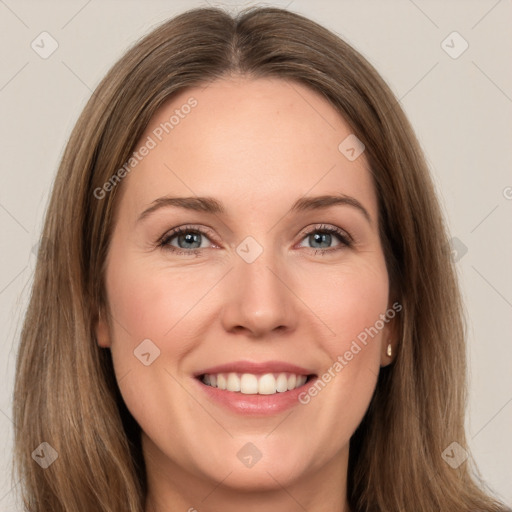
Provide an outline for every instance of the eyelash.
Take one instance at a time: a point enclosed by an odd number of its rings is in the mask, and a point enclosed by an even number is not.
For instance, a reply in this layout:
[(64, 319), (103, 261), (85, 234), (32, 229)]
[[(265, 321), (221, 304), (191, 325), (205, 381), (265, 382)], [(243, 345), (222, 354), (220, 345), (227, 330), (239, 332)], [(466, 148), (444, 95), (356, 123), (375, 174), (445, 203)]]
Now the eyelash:
[[(164, 234), (158, 241), (156, 246), (171, 252), (177, 255), (185, 255), (190, 256), (192, 255), (199, 256), (204, 249), (181, 250), (169, 244), (170, 241), (181, 234), (190, 233), (200, 234), (210, 238), (210, 232), (206, 230), (192, 226), (182, 226)], [(353, 244), (353, 238), (345, 231), (335, 227), (326, 225), (317, 225), (312, 229), (302, 234), (301, 241), (307, 237), (315, 233), (330, 234), (336, 235), (341, 243), (337, 246), (325, 249), (310, 249), (314, 251), (314, 255), (318, 254), (323, 255), (337, 251), (342, 249), (351, 247)]]

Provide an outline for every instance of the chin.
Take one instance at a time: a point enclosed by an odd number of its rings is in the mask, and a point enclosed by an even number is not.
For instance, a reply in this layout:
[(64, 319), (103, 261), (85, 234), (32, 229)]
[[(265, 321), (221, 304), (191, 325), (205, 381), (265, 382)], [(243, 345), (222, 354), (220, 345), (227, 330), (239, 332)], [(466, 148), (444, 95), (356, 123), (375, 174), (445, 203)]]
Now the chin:
[(242, 492), (271, 491), (288, 487), (295, 481), (301, 478), (303, 474), (299, 468), (302, 465), (297, 462), (291, 461), (283, 461), (283, 464), (276, 464), (274, 460), (270, 460), (266, 463), (261, 460), (252, 467), (246, 467), (241, 464), (232, 465), (226, 464), (219, 464), (214, 472), (210, 467), (208, 477), (216, 482), (222, 481), (223, 487)]

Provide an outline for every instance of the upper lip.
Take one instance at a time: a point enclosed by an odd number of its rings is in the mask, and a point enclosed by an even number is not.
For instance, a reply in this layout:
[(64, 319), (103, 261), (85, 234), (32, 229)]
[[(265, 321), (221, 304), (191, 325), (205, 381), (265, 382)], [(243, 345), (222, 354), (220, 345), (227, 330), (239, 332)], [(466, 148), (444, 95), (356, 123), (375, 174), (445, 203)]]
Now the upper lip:
[(299, 375), (311, 375), (315, 373), (303, 367), (285, 362), (279, 361), (253, 362), (249, 361), (236, 361), (207, 368), (195, 373), (194, 376), (197, 377), (207, 374), (232, 373), (249, 373), (254, 374), (277, 373), (291, 373)]

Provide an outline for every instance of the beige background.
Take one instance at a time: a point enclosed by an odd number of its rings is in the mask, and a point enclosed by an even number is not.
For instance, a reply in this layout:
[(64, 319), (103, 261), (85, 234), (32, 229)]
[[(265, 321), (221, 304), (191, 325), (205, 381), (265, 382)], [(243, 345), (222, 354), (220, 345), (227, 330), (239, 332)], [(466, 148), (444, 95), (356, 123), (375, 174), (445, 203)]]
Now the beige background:
[[(512, 504), (512, 260), (512, 72), (509, 59), (512, 54), (512, 4), (510, 0), (451, 1), (405, 0), (383, 1), (286, 0), (267, 3), (300, 12), (338, 33), (369, 59), (396, 93), (417, 132), (435, 178), (452, 233), (459, 248), (458, 266), (468, 313), (471, 386), (468, 419), (469, 445), (485, 479), (508, 504)], [(204, 1), (30, 1), (0, 0), (0, 109), (1, 170), (0, 197), (1, 254), (0, 277), (1, 374), (0, 405), (0, 511), (22, 510), (15, 502), (17, 482), (9, 479), (13, 430), (11, 407), (15, 361), (21, 320), (29, 295), (35, 260), (34, 252), (54, 174), (70, 131), (95, 86), (127, 47), (162, 21), (189, 8), (208, 4)], [(58, 50), (45, 60), (31, 48), (31, 42), (45, 30), (58, 42)], [(440, 43), (455, 30), (470, 44), (467, 50), (455, 59), (447, 54)], [(446, 41), (452, 54), (462, 49), (463, 41), (453, 36)], [(233, 9), (249, 3), (217, 2), (208, 3)]]

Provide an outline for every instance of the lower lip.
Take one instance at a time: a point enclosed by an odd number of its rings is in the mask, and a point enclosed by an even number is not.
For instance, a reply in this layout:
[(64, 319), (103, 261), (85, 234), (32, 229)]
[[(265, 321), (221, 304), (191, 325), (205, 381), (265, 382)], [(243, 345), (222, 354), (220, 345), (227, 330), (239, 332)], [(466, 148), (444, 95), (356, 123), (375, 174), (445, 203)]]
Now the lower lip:
[(205, 384), (198, 379), (194, 379), (203, 391), (211, 400), (240, 415), (257, 416), (265, 416), (277, 414), (300, 404), (299, 399), (299, 395), (308, 389), (315, 382), (316, 377), (309, 379), (305, 384), (293, 390), (267, 395), (254, 394), (253, 395), (219, 389)]

